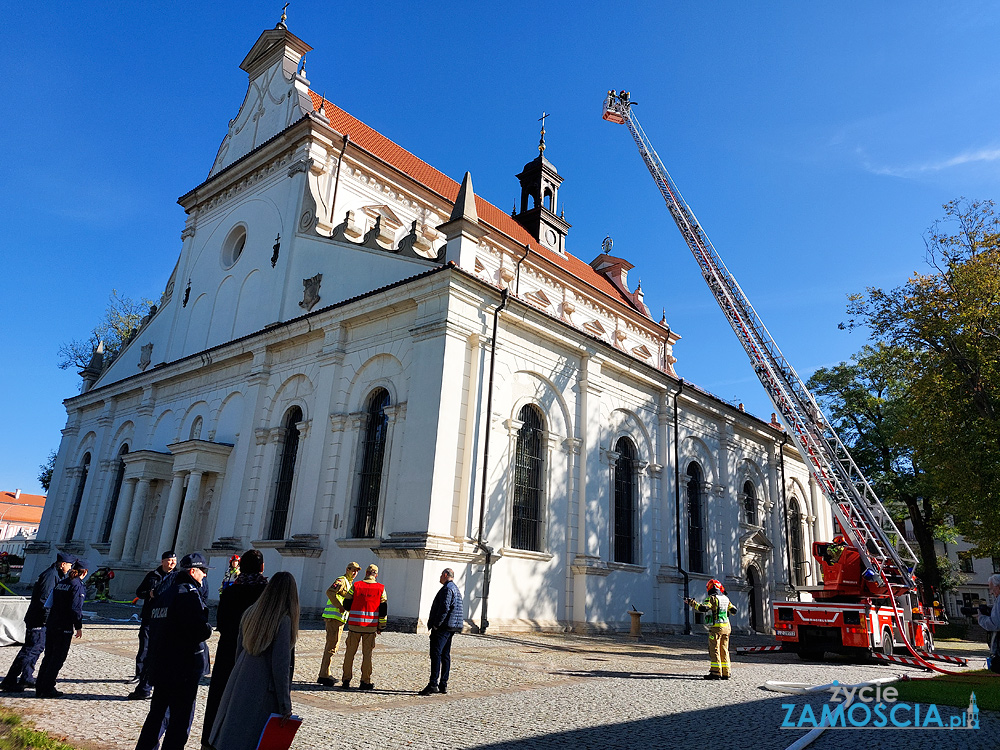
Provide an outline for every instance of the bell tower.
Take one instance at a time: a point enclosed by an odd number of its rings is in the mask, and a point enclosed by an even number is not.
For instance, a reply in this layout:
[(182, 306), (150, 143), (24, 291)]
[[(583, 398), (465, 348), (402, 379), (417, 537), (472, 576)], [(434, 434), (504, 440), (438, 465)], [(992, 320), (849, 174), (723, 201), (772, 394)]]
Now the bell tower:
[(526, 164), (521, 172), (517, 176), (521, 186), (520, 209), (511, 216), (523, 227), (543, 246), (561, 254), (565, 253), (565, 237), (571, 225), (564, 220), (558, 208), (558, 191), (563, 180), (556, 168), (544, 155), (546, 147), (544, 121), (548, 114), (543, 113), (538, 157)]

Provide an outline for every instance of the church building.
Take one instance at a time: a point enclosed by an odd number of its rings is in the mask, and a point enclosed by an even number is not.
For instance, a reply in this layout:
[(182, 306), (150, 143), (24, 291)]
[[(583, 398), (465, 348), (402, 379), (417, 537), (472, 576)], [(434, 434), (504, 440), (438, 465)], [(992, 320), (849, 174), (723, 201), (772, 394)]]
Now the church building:
[(642, 611), (644, 627), (665, 632), (700, 626), (682, 597), (704, 595), (706, 580), (720, 578), (737, 607), (736, 630), (770, 630), (772, 603), (818, 582), (810, 543), (832, 537), (832, 514), (796, 450), (774, 419), (766, 423), (684, 381), (673, 349), (681, 336), (650, 314), (641, 287), (629, 287), (630, 262), (605, 250), (588, 262), (571, 254), (571, 228), (559, 206), (563, 178), (545, 155), (544, 133), (536, 155), (516, 176), (520, 197), (510, 215), (475, 193), (470, 173), (455, 181), (313, 91), (301, 65), (310, 47), (281, 23), (261, 35), (241, 63), (249, 86), (205, 180), (178, 199), (186, 213), (178, 260), (160, 299), (128, 342), (112, 358), (99, 347), (83, 375), (82, 391), (64, 402), (68, 415), (38, 536), (27, 548), (26, 580), (37, 574), (63, 550), (116, 570), (112, 595), (127, 598), (164, 549), (209, 556), (213, 598), (230, 556), (253, 546), (264, 553), (267, 572), (290, 571), (298, 580), (304, 611), (319, 613), (327, 588), (351, 560), (377, 564), (388, 593), (390, 628), (422, 629), (443, 568), (454, 568), (470, 628), (599, 630), (627, 628), (632, 607)]

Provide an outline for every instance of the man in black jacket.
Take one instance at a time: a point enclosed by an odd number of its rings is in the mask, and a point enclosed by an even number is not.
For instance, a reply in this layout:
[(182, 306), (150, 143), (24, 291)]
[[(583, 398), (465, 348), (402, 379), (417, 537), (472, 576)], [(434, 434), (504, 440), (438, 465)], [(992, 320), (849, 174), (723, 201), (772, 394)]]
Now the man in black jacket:
[(171, 549), (161, 555), (161, 565), (147, 574), (136, 590), (136, 597), (143, 600), (143, 604), (140, 614), (140, 626), (138, 636), (139, 643), (138, 650), (135, 660), (136, 670), (133, 680), (138, 683), (136, 687), (126, 698), (131, 700), (149, 698), (151, 693), (151, 686), (148, 679), (146, 664), (149, 654), (149, 635), (151, 615), (155, 590), (167, 575), (173, 571), (177, 563), (176, 555)]
[(442, 585), (434, 599), (428, 619), (428, 627), (430, 631), (430, 652), (431, 672), (429, 684), (418, 694), (425, 696), (435, 693), (447, 693), (447, 685), (450, 674), (450, 651), (454, 633), (462, 631), (464, 623), (464, 609), (462, 595), (454, 581), (454, 571), (447, 567), (442, 573), (439, 580)]
[(136, 750), (155, 750), (162, 736), (161, 750), (183, 750), (190, 731), (199, 681), (203, 672), (202, 643), (211, 636), (212, 629), (208, 623), (208, 611), (202, 600), (200, 589), (208, 568), (205, 558), (200, 553), (192, 553), (182, 558), (179, 571), (167, 578), (155, 592), (155, 599), (151, 614), (150, 647), (147, 669), (153, 690), (150, 708), (137, 742)]
[(57, 583), (64, 578), (76, 560), (75, 556), (65, 553), (58, 553), (57, 561), (39, 575), (33, 587), (30, 604), (24, 616), (25, 630), (25, 640), (6, 676), (0, 683), (0, 692), (21, 692), (26, 687), (34, 687), (34, 673), (35, 665), (45, 648), (45, 625), (48, 614), (45, 603)]
[(39, 698), (60, 698), (65, 694), (55, 688), (57, 676), (68, 655), (74, 633), (76, 638), (82, 638), (82, 622), (85, 587), (83, 583), (89, 571), (89, 562), (82, 558), (78, 558), (67, 576), (56, 584), (51, 593), (51, 608), (46, 624), (46, 644), (44, 656), (37, 678), (35, 695)]

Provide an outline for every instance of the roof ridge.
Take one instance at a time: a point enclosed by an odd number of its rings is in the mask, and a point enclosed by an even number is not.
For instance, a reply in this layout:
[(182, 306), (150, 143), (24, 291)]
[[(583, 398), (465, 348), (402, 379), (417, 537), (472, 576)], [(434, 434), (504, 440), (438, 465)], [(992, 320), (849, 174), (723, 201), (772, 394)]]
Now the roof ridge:
[[(309, 93), (316, 107), (323, 106), (332, 127), (339, 132), (349, 134), (353, 143), (380, 158), (428, 189), (454, 204), (457, 199), (460, 187), (459, 183), (337, 105), (324, 98), (310, 89)], [(476, 205), (480, 220), (523, 245), (528, 245), (534, 253), (567, 272), (602, 295), (623, 304), (645, 317), (631, 299), (583, 260), (567, 251), (563, 254), (556, 253), (540, 244), (518, 223), (504, 211), (476, 193)]]

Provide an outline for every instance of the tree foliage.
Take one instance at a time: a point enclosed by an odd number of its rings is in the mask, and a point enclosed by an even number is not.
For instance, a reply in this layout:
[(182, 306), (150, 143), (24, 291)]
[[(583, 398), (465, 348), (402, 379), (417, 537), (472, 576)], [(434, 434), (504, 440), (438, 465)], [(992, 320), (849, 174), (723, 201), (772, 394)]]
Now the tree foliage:
[(100, 342), (104, 341), (104, 356), (106, 362), (114, 358), (137, 329), (153, 302), (147, 299), (135, 300), (112, 289), (107, 307), (100, 321), (85, 339), (76, 339), (61, 345), (58, 351), (60, 369), (84, 369), (90, 362), (94, 351)]
[(907, 396), (904, 421), (900, 425), (900, 442), (910, 447), (909, 459), (922, 473), (922, 489), (944, 513), (953, 515), (958, 532), (977, 545), (976, 556), (989, 556), (1000, 552), (1000, 304), (1000, 224), (992, 202), (958, 199), (944, 205), (945, 215), (924, 235), (928, 272), (912, 274), (905, 284), (889, 291), (873, 287), (850, 298), (848, 328), (867, 327), (874, 342), (906, 351)]
[(43, 490), (47, 493), (51, 484), (57, 453), (54, 449), (50, 453), (46, 461), (39, 465), (39, 473), (37, 478)]

